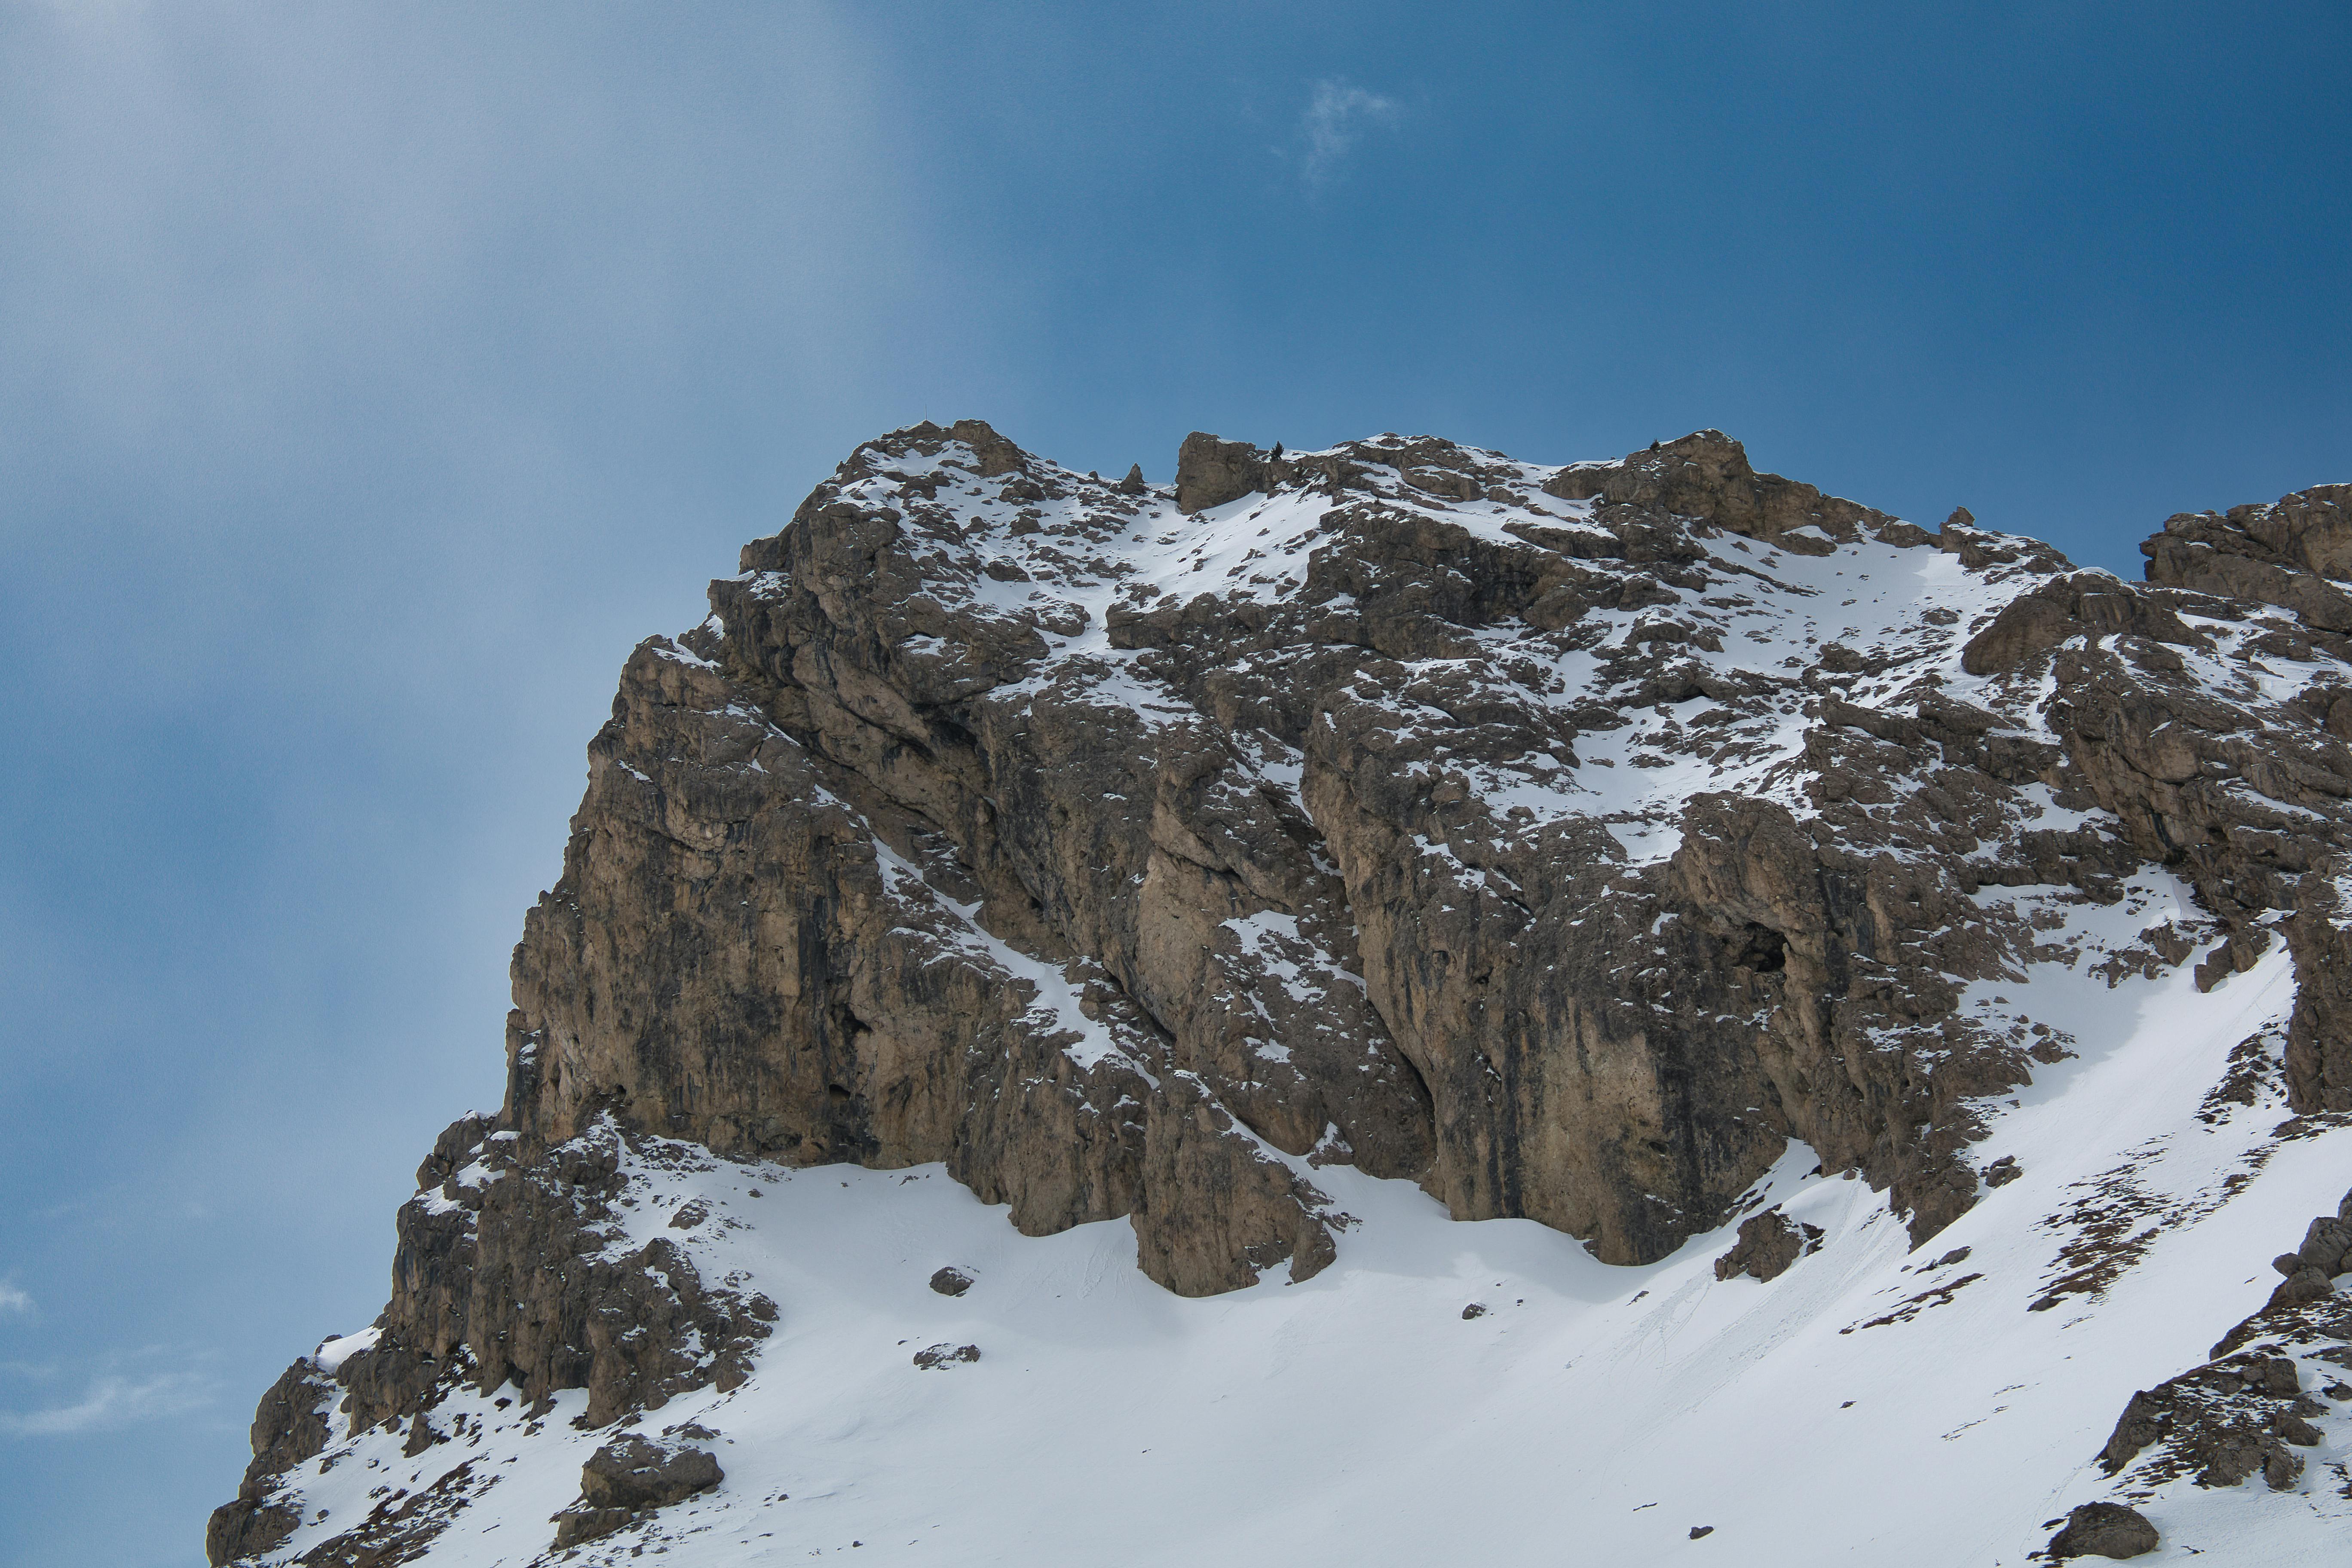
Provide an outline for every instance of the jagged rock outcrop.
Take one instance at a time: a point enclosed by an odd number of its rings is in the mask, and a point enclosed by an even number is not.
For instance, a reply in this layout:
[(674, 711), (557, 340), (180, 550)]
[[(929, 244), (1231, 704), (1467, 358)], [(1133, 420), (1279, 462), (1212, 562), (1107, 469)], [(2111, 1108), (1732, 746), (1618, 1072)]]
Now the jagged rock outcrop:
[(326, 1415), (333, 1387), (307, 1359), (290, 1367), (259, 1401), (250, 1436), (253, 1455), (237, 1498), (214, 1510), (206, 1526), (205, 1547), (209, 1562), (217, 1564), (264, 1553), (282, 1542), (299, 1522), (292, 1510), (268, 1500), (280, 1476), (321, 1451), (330, 1434)]
[(2149, 581), (2221, 597), (2279, 606), (2294, 612), (2305, 632), (2352, 633), (2352, 599), (2336, 584), (2352, 578), (2352, 485), (2327, 485), (2290, 495), (2274, 503), (2235, 506), (2226, 513), (2177, 514), (2167, 520), (2163, 531), (2142, 544)]
[(1179, 451), (1174, 493), (1180, 510), (1189, 514), (1243, 498), (1266, 485), (1266, 455), (1247, 443), (1225, 441), (1202, 431), (1187, 436)]
[[(1885, 1194), (1923, 1243), (2017, 1169), (1979, 1155), (1985, 1109), (2072, 1045), (2000, 989), (2063, 950), (2073, 911), (2116, 907), (2158, 871), (2193, 887), (2200, 915), (2149, 930), (2114, 962), (2150, 973), (2197, 959), (2202, 984), (2250, 967), (2283, 935), (2300, 981), (2285, 1070), (2297, 1110), (2352, 1110), (2352, 918), (2342, 895), (2352, 771), (2343, 487), (2166, 525), (2136, 586), (1956, 514), (1937, 533), (1753, 468), (1737, 441), (1706, 430), (1609, 462), (1539, 466), (1437, 439), (1387, 436), (1303, 455), (1193, 434), (1169, 489), (1073, 473), (968, 420), (866, 442), (710, 590), (710, 618), (629, 658), (555, 886), (529, 914), (515, 954), (505, 1103), (445, 1134), (402, 1215), (393, 1297), (371, 1346), (288, 1383), (243, 1492), (215, 1519), (215, 1562), (282, 1540), (271, 1491), (320, 1408), (435, 1443), (434, 1404), (447, 1389), (587, 1390), (591, 1426), (742, 1376), (776, 1308), (695, 1270), (692, 1215), (622, 1246), (623, 1165), (689, 1148), (789, 1164), (940, 1165), (1031, 1235), (1124, 1217), (1150, 1277), (1189, 1296), (1315, 1277), (1349, 1226), (1314, 1175), (1334, 1163), (1420, 1183), (1458, 1216), (1539, 1219), (1617, 1264), (1652, 1261), (1724, 1222), (1793, 1139)], [(1730, 1271), (1771, 1278), (1809, 1243), (1771, 1212)]]
[[(460, 1384), (488, 1392), (509, 1386), (533, 1410), (544, 1411), (558, 1390), (586, 1389), (585, 1423), (599, 1426), (695, 1388), (738, 1386), (778, 1313), (765, 1298), (704, 1281), (680, 1247), (666, 1238), (619, 1248), (616, 1203), (626, 1201), (618, 1168), (625, 1134), (608, 1120), (552, 1150), (472, 1116), (447, 1130), (418, 1172), (420, 1193), (400, 1210), (391, 1301), (362, 1345), (324, 1367), (308, 1357), (294, 1363), (261, 1404), (253, 1433), (255, 1458), (238, 1499), (214, 1512), (206, 1549), (215, 1564), (250, 1556), (281, 1541), (296, 1522), (269, 1499), (285, 1472), (320, 1451), (333, 1409), (353, 1428), (405, 1427), (410, 1456), (454, 1436), (433, 1414), (443, 1394)], [(428, 1537), (442, 1515), (429, 1508), (371, 1520), (372, 1552), (404, 1549)]]
[(2325, 1438), (2312, 1419), (2331, 1414), (2330, 1407), (2305, 1389), (2304, 1370), (2317, 1372), (2333, 1398), (2352, 1399), (2339, 1371), (2352, 1367), (2352, 1302), (2336, 1292), (2334, 1279), (2352, 1264), (2352, 1193), (2347, 1193), (2336, 1213), (2313, 1219), (2301, 1247), (2274, 1260), (2278, 1272), (2286, 1276), (2263, 1309), (2240, 1323), (2214, 1346), (2210, 1362), (2134, 1394), (2098, 1458), (2109, 1476), (2134, 1466), (2133, 1475), (2143, 1486), (2189, 1475), (2201, 1486), (2236, 1486), (2259, 1471), (2273, 1489), (2286, 1489), (2304, 1471), (2306, 1460), (2294, 1449), (2318, 1447)]
[[(347, 1391), (345, 1408), (359, 1423), (408, 1421), (417, 1446), (434, 1440), (426, 1407), (443, 1382), (459, 1377), (486, 1391), (510, 1384), (535, 1407), (559, 1389), (586, 1388), (588, 1423), (598, 1426), (693, 1387), (738, 1385), (777, 1313), (772, 1303), (703, 1281), (677, 1245), (664, 1237), (625, 1251), (613, 1248), (621, 1132), (609, 1123), (538, 1153), (526, 1132), (485, 1132), (478, 1118), (455, 1125), (419, 1175), (444, 1177), (400, 1210), (392, 1295), (375, 1344), (341, 1363), (335, 1378)], [(446, 1150), (470, 1133), (478, 1141), (452, 1153)]]

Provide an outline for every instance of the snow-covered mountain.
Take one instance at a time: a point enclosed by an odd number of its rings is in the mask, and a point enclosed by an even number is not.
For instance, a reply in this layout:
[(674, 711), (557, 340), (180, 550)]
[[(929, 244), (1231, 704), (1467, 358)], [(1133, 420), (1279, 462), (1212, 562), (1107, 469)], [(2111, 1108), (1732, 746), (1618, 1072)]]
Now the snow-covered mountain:
[(2168, 521), (2136, 586), (1956, 514), (1937, 533), (1765, 473), (1711, 430), (1614, 461), (1555, 467), (1394, 436), (1301, 455), (1190, 437), (1171, 489), (1072, 474), (971, 421), (869, 442), (711, 592), (711, 619), (631, 657), (565, 858), (517, 947), (507, 1103), (445, 1132), (402, 1214), (391, 1303), (376, 1323), (299, 1359), (261, 1403), (246, 1486), (211, 1521), (215, 1563), (755, 1563), (845, 1553), (877, 1563), (1651, 1563), (1727, 1550), (1751, 1563), (2018, 1564), (2044, 1551), (2246, 1563), (2323, 1562), (2352, 1543), (2352, 486)]

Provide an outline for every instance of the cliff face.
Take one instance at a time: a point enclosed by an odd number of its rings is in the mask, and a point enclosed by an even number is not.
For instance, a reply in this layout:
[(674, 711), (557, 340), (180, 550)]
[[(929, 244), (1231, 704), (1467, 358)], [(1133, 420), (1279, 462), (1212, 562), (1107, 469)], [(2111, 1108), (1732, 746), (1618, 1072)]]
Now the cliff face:
[(1416, 1181), (1460, 1220), (1525, 1216), (1582, 1239), (1603, 1263), (1646, 1265), (1725, 1224), (1794, 1141), (1886, 1196), (1919, 1245), (2002, 1180), (1976, 1152), (1990, 1108), (2080, 1043), (2009, 994), (2032, 965), (2082, 958), (2068, 910), (2134, 909), (2147, 874), (2179, 876), (2199, 907), (2116, 943), (2107, 984), (2195, 963), (2200, 989), (2252, 968), (2283, 937), (2300, 981), (2283, 1068), (2296, 1110), (2352, 1110), (2352, 964), (2339, 908), (2352, 740), (2352, 530), (2345, 486), (2167, 524), (2136, 587), (1956, 515), (1937, 534), (1750, 468), (1738, 443), (1706, 431), (1610, 463), (1540, 467), (1442, 441), (1386, 437), (1287, 457), (1194, 435), (1170, 490), (1071, 473), (968, 421), (868, 442), (710, 592), (710, 619), (629, 658), (555, 888), (530, 912), (515, 958), (505, 1105), (446, 1134), (403, 1217), (394, 1299), (371, 1343), (281, 1386), (243, 1498), (215, 1518), (215, 1561), (271, 1549), (292, 1529), (271, 1487), (327, 1441), (319, 1409), (423, 1433), (447, 1389), (591, 1390), (590, 1424), (743, 1377), (777, 1309), (665, 1241), (622, 1246), (625, 1151), (686, 1146), (778, 1165), (941, 1166), (1028, 1236), (1125, 1217), (1145, 1275), (1187, 1297), (1317, 1274), (1349, 1225), (1321, 1171)]

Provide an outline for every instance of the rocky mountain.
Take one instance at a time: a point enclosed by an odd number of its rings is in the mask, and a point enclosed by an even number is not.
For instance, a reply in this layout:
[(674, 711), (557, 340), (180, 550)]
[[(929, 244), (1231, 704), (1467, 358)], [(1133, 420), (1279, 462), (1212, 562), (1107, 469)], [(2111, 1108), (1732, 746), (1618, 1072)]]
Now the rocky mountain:
[(1552, 1562), (1570, 1537), (1618, 1563), (1730, 1549), (1751, 1562), (2023, 1563), (2030, 1552), (2305, 1562), (2352, 1522), (2352, 1305), (2336, 1291), (2352, 1236), (2352, 485), (2165, 522), (2134, 585), (1957, 512), (1935, 531), (1756, 469), (1716, 431), (1565, 468), (1393, 435), (1305, 454), (1190, 436), (1171, 488), (1069, 472), (971, 421), (907, 428), (863, 446), (710, 591), (710, 618), (630, 657), (563, 862), (515, 949), (505, 1104), (443, 1133), (400, 1215), (391, 1301), (376, 1324), (299, 1359), (261, 1403), (246, 1483), (207, 1531), (214, 1563), (751, 1563), (851, 1550), (889, 1562)]

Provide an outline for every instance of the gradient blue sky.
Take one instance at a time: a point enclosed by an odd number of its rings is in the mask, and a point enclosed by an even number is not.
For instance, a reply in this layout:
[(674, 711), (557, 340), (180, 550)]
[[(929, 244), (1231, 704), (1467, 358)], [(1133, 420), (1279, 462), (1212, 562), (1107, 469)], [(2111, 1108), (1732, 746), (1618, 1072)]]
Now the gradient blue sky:
[(234, 1492), (254, 1398), (297, 1352), (371, 1319), (385, 1293), (394, 1208), (439, 1127), (499, 1098), (506, 958), (526, 905), (555, 875), (590, 737), (634, 641), (699, 619), (702, 589), (861, 438), (918, 419), (976, 416), (1066, 463), (1165, 479), (1188, 429), (1305, 447), (1386, 429), (1439, 433), (1540, 460), (1604, 457), (1707, 425), (1742, 437), (1758, 463), (1932, 525), (1956, 504), (2126, 574), (2163, 516), (2352, 478), (2351, 11), (2332, 5), (159, 5), (0, 2), (0, 716), (11, 763), (0, 776), (0, 1563), (194, 1564), (207, 1509)]

